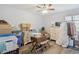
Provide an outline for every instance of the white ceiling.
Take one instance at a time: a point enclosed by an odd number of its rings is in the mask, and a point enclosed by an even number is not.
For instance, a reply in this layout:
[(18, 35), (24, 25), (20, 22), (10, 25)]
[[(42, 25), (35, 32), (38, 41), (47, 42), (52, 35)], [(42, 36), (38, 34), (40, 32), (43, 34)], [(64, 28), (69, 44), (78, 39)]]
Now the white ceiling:
[[(72, 9), (79, 8), (79, 4), (53, 4), (53, 5), (55, 9), (53, 12), (53, 13), (60, 12)], [(4, 6), (8, 6), (14, 8), (16, 8), (22, 10), (33, 12), (36, 12), (36, 4), (11, 4), (7, 5), (2, 5)], [(0, 6), (1, 6), (1, 5), (0, 4)]]

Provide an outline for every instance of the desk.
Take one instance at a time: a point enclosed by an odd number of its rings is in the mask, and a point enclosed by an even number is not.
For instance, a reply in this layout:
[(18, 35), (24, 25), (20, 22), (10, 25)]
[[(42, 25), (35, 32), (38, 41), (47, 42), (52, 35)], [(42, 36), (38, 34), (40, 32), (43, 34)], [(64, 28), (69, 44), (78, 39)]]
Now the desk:
[[(31, 37), (33, 43), (34, 42), (35, 42), (34, 46), (32, 50), (33, 51), (36, 53), (42, 53), (48, 45), (50, 48), (50, 46), (47, 39), (44, 37)], [(44, 44), (41, 44), (42, 43)]]

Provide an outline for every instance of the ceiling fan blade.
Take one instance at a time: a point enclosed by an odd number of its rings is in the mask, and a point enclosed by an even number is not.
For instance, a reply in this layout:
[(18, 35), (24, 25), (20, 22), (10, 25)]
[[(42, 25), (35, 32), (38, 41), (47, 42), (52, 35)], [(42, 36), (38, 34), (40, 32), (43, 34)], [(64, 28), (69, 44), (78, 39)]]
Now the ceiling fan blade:
[(53, 5), (51, 4), (49, 4), (49, 7)]
[(36, 6), (38, 8), (42, 8), (40, 6)]
[(47, 4), (43, 4), (44, 8), (46, 5)]
[(47, 9), (50, 10), (56, 10), (54, 8), (52, 9)]

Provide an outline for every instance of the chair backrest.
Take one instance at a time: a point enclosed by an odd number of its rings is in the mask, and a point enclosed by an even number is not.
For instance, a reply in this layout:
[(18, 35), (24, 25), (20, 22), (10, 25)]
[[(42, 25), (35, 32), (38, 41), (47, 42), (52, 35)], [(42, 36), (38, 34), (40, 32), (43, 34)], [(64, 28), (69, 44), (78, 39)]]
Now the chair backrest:
[(43, 36), (37, 39), (37, 43), (39, 43), (39, 45), (42, 41), (43, 42), (47, 40), (46, 36)]

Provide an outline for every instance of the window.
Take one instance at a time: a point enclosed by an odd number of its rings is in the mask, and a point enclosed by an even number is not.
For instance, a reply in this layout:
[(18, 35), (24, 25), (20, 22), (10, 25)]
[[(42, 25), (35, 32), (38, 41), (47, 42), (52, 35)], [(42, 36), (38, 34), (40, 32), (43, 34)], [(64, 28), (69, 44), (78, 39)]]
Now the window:
[(75, 23), (76, 27), (76, 31), (79, 32), (79, 15), (75, 15), (74, 17), (73, 15), (73, 20)]
[(79, 15), (74, 15), (76, 16), (67, 16), (65, 17), (65, 21), (73, 21), (75, 23), (76, 27), (76, 31), (79, 32)]
[(79, 21), (74, 21), (76, 26), (76, 31), (79, 32)]
[(72, 21), (72, 18), (74, 17), (70, 16), (66, 16), (65, 19), (65, 21)]

